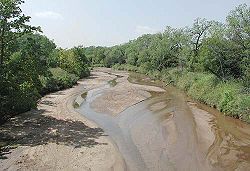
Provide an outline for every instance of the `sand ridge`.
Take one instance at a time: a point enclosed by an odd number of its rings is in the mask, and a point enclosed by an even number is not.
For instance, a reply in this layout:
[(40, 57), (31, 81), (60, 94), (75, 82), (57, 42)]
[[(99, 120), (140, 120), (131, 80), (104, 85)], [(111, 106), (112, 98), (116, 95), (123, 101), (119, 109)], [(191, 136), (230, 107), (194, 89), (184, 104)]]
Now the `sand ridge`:
[(104, 113), (113, 115), (117, 115), (123, 111), (127, 108), (144, 100), (152, 96), (149, 92), (153, 91), (154, 92), (165, 92), (165, 90), (161, 88), (153, 86), (145, 85), (134, 84), (129, 82), (128, 80), (129, 74), (126, 72), (112, 72), (111, 74), (117, 75), (119, 77), (116, 79), (117, 85), (113, 87), (112, 87), (105, 91), (102, 95), (98, 97), (91, 103), (91, 107), (97, 112), (100, 113)]

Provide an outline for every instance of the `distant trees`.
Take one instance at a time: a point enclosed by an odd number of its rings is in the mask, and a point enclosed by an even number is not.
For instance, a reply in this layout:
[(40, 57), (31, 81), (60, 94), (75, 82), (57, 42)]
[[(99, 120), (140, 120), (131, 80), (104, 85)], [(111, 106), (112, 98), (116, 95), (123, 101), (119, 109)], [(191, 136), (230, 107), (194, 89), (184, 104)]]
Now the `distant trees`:
[(14, 114), (26, 111), (32, 108), (36, 107), (36, 102), (43, 94), (70, 87), (80, 78), (90, 75), (89, 66), (97, 66), (116, 67), (122, 69), (127, 69), (148, 74), (151, 73), (161, 74), (172, 68), (178, 68), (174, 71), (206, 72), (211, 73), (224, 82), (228, 80), (236, 80), (248, 88), (250, 84), (250, 8), (245, 4), (238, 6), (235, 10), (231, 11), (225, 23), (221, 23), (198, 18), (190, 28), (175, 29), (167, 26), (163, 33), (151, 34), (147, 34), (129, 42), (124, 44), (111, 47), (75, 47), (71, 49), (65, 49), (57, 48), (54, 42), (39, 34), (41, 28), (28, 25), (30, 17), (23, 15), (20, 6), (23, 2), (22, 0), (0, 0), (0, 109), (0, 115), (3, 120)]
[[(239, 6), (234, 10), (230, 12), (225, 24), (214, 21), (209, 21), (205, 19), (197, 18), (191, 28), (175, 29), (170, 27), (166, 27), (165, 31), (162, 33), (144, 35), (123, 45), (102, 49), (102, 55), (99, 55), (99, 51), (100, 47), (95, 48), (91, 46), (91, 53), (86, 56), (90, 56), (94, 64), (101, 63), (108, 68), (118, 64), (123, 65), (135, 66), (143, 72), (149, 72), (155, 70), (161, 71), (173, 67), (177, 67), (191, 71), (204, 72), (209, 72), (217, 76), (219, 79), (224, 80), (232, 79), (244, 80), (245, 85), (249, 85), (250, 65), (250, 8), (245, 4)], [(84, 51), (88, 51), (87, 47)]]
[(106, 58), (104, 60), (104, 65), (108, 67), (110, 67), (117, 63), (120, 64), (121, 64), (125, 63), (124, 52), (123, 48), (118, 47), (120, 46), (116, 46), (106, 51), (105, 56)]
[(93, 60), (96, 66), (99, 64), (116, 69), (134, 71), (146, 74), (155, 79), (160, 79), (168, 84), (171, 83), (183, 90), (191, 97), (199, 101), (215, 107), (228, 115), (241, 119), (250, 123), (249, 107), (250, 105), (250, 20), (250, 9), (246, 4), (242, 4), (231, 11), (227, 18), (225, 23), (213, 21), (209, 21), (205, 19), (196, 19), (191, 27), (187, 28), (178, 29), (167, 27), (163, 33), (151, 34), (147, 34), (121, 45), (108, 48), (102, 48), (102, 57), (97, 55), (101, 47), (96, 47), (85, 48), (85, 52), (91, 52), (85, 55)]

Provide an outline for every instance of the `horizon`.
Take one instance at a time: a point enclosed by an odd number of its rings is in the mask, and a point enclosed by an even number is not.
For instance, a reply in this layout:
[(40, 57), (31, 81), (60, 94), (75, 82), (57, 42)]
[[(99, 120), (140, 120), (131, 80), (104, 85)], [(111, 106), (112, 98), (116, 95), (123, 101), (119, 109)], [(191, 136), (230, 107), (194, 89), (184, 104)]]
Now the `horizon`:
[(56, 0), (52, 2), (48, 0), (40, 1), (36, 1), (26, 0), (22, 6), (23, 14), (31, 16), (31, 24), (35, 26), (41, 26), (44, 35), (55, 42), (58, 47), (69, 48), (76, 46), (82, 46), (86, 47), (93, 46), (103, 46), (108, 47), (125, 43), (135, 39), (145, 34), (152, 34), (163, 31), (168, 26), (176, 28), (190, 27), (196, 18), (205, 18), (208, 20), (214, 20), (224, 23), (229, 12), (241, 4), (250, 4), (245, 0), (240, 0), (236, 2), (233, 0), (223, 0), (219, 2), (212, 0), (209, 2), (201, 2), (198, 0), (193, 0), (186, 2), (183, 0), (179, 0), (174, 2), (161, 0), (155, 1), (148, 0), (144, 1), (140, 0), (135, 1), (129, 0), (125, 2), (112, 0), (108, 2), (104, 2), (96, 0), (91, 1), (85, 0), (74, 0), (74, 3), (64, 0)]

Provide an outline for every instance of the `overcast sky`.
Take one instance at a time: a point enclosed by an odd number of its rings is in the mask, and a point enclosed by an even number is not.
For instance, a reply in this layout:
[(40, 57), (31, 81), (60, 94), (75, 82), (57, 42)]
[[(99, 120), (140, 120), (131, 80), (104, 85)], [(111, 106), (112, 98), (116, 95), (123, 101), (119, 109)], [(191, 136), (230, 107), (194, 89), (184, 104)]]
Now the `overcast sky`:
[(146, 33), (153, 33), (164, 30), (165, 26), (180, 27), (190, 26), (197, 17), (224, 22), (226, 17), (230, 11), (240, 4), (247, 3), (245, 4), (250, 5), (250, 0), (25, 0), (25, 3), (22, 7), (24, 13), (32, 17), (31, 23), (36, 26), (41, 26), (44, 34), (54, 41), (57, 45), (64, 48), (68, 48), (79, 45), (88, 46), (94, 45), (109, 46), (126, 42), (139, 36)]

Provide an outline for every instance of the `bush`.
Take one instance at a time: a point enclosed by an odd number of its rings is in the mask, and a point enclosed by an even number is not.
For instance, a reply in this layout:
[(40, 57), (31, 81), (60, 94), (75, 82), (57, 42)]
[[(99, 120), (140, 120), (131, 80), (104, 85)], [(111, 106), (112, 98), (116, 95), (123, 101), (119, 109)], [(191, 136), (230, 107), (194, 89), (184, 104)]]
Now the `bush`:
[(159, 79), (157, 80), (161, 79), (161, 72), (157, 70), (151, 70), (147, 72), (147, 75), (152, 79)]
[(239, 118), (249, 123), (250, 123), (250, 98), (249, 94), (246, 94), (238, 96), (238, 103), (237, 107), (238, 105), (237, 111), (234, 112), (239, 113)]
[[(201, 102), (208, 104), (208, 100), (207, 102), (208, 97), (207, 97), (210, 92), (213, 92), (213, 89), (216, 85), (218, 80), (217, 79), (215, 76), (210, 74), (192, 73), (191, 74), (187, 73), (184, 77), (182, 77), (178, 80), (182, 81), (183, 80), (188, 80), (186, 86), (185, 85), (186, 91), (189, 93), (187, 94), (191, 96), (195, 99)], [(178, 86), (178, 83), (177, 84)]]
[(64, 89), (72, 87), (75, 83), (76, 84), (79, 77), (75, 76), (74, 74), (70, 74), (64, 70), (60, 68), (51, 68), (50, 71), (52, 75), (49, 77), (42, 77), (41, 80), (43, 81), (41, 81), (43, 85), (42, 94), (47, 94), (45, 93), (53, 92)]
[(128, 71), (137, 72), (138, 70), (139, 69), (135, 66), (128, 64), (126, 66), (126, 70)]
[(112, 69), (117, 70), (126, 70), (126, 69), (125, 65), (117, 63), (118, 64), (113, 65), (112, 68)]
[[(195, 81), (197, 80), (196, 75), (195, 73), (191, 72), (186, 72), (188, 73), (184, 73), (180, 76), (179, 77), (179, 78), (175, 78), (176, 86), (185, 91), (188, 91)], [(178, 79), (178, 81), (176, 80)]]
[(2, 123), (8, 119), (9, 118), (15, 115), (20, 113), (25, 112), (33, 108), (36, 108), (37, 102), (37, 101), (40, 97), (38, 91), (34, 85), (34, 84), (27, 81), (24, 82), (20, 84), (13, 84), (9, 82), (1, 82), (1, 86), (0, 93), (1, 93), (0, 100), (0, 123)]
[(25, 82), (20, 85), (19, 86), (18, 90), (14, 92), (13, 97), (14, 97), (12, 102), (13, 106), (13, 111), (15, 111), (18, 113), (24, 112), (28, 111), (33, 108), (33, 109), (36, 108), (37, 104), (37, 100), (41, 97), (35, 86), (31, 83), (27, 82)]
[(176, 85), (178, 79), (181, 75), (181, 70), (180, 72), (177, 68), (173, 68), (171, 69), (163, 70), (162, 72), (162, 76), (161, 76), (163, 81), (167, 83), (167, 84), (172, 83), (174, 85)]
[(144, 63), (138, 67), (138, 71), (143, 74), (147, 74), (151, 69), (152, 71), (151, 63), (149, 62), (145, 62), (147, 63)]

